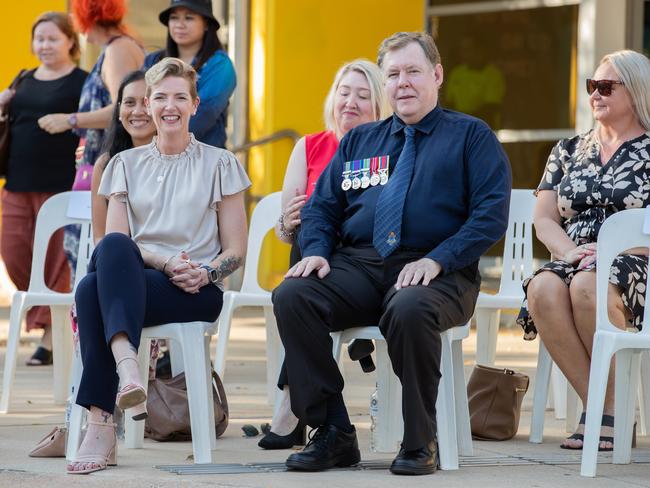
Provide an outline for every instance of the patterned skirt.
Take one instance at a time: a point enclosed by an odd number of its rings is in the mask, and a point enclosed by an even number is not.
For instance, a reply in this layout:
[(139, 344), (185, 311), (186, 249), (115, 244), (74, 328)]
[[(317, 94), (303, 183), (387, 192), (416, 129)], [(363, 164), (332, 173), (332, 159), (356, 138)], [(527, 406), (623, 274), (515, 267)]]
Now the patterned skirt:
[[(641, 330), (642, 326), (648, 263), (648, 258), (644, 256), (632, 255), (620, 255), (613, 261), (609, 280), (611, 284), (618, 285), (623, 303), (630, 313), (631, 318), (628, 326)], [(526, 279), (522, 284), (525, 296), (527, 296), (527, 287), (533, 277), (544, 271), (549, 271), (558, 275), (568, 287), (577, 271), (588, 271), (595, 270), (595, 263), (581, 270), (564, 261), (558, 260), (549, 263), (534, 272), (532, 276)], [(527, 304), (527, 298), (525, 298), (516, 321), (524, 330), (524, 340), (532, 340), (536, 338), (537, 332), (533, 321), (529, 314)]]

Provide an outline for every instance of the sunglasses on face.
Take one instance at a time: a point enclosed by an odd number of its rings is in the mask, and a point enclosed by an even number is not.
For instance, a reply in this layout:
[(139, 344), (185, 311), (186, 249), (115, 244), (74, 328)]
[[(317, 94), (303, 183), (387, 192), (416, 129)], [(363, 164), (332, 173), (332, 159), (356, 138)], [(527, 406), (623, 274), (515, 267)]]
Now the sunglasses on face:
[(587, 92), (590, 96), (596, 89), (600, 95), (606, 97), (610, 96), (612, 92), (613, 85), (624, 85), (623, 81), (609, 80), (602, 80), (586, 79), (586, 86)]

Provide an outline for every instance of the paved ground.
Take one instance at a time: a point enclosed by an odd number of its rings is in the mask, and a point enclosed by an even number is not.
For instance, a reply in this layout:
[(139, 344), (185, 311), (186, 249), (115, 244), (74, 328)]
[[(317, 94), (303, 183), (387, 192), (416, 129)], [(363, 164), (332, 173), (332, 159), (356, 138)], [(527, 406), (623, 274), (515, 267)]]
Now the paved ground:
[[(525, 399), (519, 434), (512, 440), (504, 442), (475, 442), (475, 458), (461, 460), (465, 465), (458, 471), (438, 472), (435, 476), (412, 478), (396, 477), (383, 470), (336, 471), (308, 474), (284, 472), (208, 475), (177, 475), (155, 468), (156, 465), (191, 464), (187, 459), (191, 452), (191, 443), (158, 443), (146, 441), (143, 450), (121, 449), (118, 455), (119, 466), (94, 475), (75, 477), (64, 474), (64, 459), (31, 459), (26, 454), (32, 446), (55, 425), (63, 422), (63, 407), (53, 405), (51, 391), (51, 367), (33, 368), (18, 366), (12, 413), (0, 416), (0, 487), (82, 486), (115, 488), (196, 486), (227, 487), (390, 487), (401, 486), (482, 487), (629, 487), (650, 486), (650, 443), (646, 437), (639, 438), (639, 448), (633, 451), (635, 458), (647, 462), (623, 466), (599, 465), (599, 478), (587, 479), (579, 477), (579, 464), (563, 464), (580, 457), (557, 447), (564, 434), (564, 423), (553, 418), (552, 412), (547, 412), (547, 434), (541, 446), (527, 443), (533, 383)], [(272, 409), (266, 402), (265, 381), (264, 327), (262, 316), (246, 308), (237, 318), (233, 327), (225, 381), (232, 416), (231, 423), (212, 456), (215, 463), (263, 463), (282, 462), (291, 451), (263, 451), (256, 446), (257, 439), (243, 438), (241, 428), (245, 423), (258, 424), (270, 420)], [(368, 449), (369, 426), (368, 407), (369, 397), (374, 387), (374, 375), (363, 375), (357, 365), (346, 361), (346, 401), (359, 432), (363, 460), (390, 460), (391, 454), (371, 454)], [(518, 332), (505, 332), (499, 336), (498, 363), (533, 375), (536, 362), (537, 343), (523, 343)], [(466, 374), (470, 372), (474, 357), (475, 339), (473, 335), (464, 343)], [(4, 343), (1, 339), (6, 336), (6, 310), (0, 309), (0, 366), (4, 360)], [(538, 460), (526, 465), (487, 466), (490, 462), (514, 464), (517, 458)], [(33, 345), (27, 342), (21, 349), (20, 365), (28, 357)]]

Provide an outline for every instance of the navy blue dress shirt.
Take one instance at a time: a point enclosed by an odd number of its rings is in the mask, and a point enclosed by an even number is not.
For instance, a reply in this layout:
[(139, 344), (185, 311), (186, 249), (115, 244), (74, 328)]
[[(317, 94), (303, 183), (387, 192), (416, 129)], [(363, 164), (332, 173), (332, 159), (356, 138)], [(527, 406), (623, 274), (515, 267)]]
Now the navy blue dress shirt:
[[(439, 263), (446, 274), (477, 262), (482, 254), (502, 237), (507, 227), (511, 186), (511, 172), (509, 162), (499, 142), (487, 124), (477, 118), (437, 107), (415, 125), (416, 158), (413, 177), (405, 201), (400, 246), (407, 249), (424, 251), (427, 257)], [(343, 138), (336, 153), (319, 179), (313, 194), (301, 211), (301, 228), (299, 243), (303, 257), (320, 256), (328, 259), (340, 241), (344, 246), (372, 247), (375, 206), (379, 195), (385, 187), (380, 185), (345, 191), (341, 187), (345, 162), (379, 156), (389, 155), (391, 175), (404, 144), (404, 122), (394, 114), (388, 119), (356, 127)]]

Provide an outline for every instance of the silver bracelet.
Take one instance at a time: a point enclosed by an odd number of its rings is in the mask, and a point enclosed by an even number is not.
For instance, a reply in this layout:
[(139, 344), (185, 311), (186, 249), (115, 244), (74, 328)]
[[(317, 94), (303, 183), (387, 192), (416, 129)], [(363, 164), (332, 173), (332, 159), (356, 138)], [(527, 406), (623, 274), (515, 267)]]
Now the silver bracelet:
[(280, 235), (282, 238), (286, 238), (293, 239), (295, 235), (295, 229), (292, 231), (287, 231), (283, 221), (285, 213), (284, 215), (283, 211), (280, 215), (279, 220), (279, 227)]
[(171, 259), (175, 257), (177, 255), (173, 255), (169, 257), (168, 257), (163, 266), (161, 271), (164, 273), (167, 265), (171, 260)]

